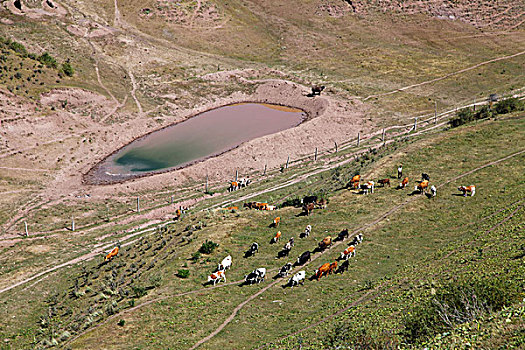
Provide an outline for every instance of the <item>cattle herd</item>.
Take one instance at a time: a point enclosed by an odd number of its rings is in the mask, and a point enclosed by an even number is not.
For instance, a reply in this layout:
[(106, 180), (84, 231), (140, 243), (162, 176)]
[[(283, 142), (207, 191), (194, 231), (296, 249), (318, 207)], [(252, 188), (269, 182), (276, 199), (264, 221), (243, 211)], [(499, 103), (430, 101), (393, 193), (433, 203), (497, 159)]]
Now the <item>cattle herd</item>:
[[(355, 257), (357, 245), (364, 241), (361, 233), (356, 236), (340, 254), (339, 258), (334, 262), (322, 264), (315, 272), (311, 279), (319, 279), (332, 273), (342, 273), (348, 270), (350, 257)], [(301, 201), (303, 213), (308, 216), (316, 208), (322, 209), (326, 208), (327, 203), (326, 199), (313, 195), (304, 197)], [(295, 266), (302, 266), (311, 260), (312, 251), (305, 251), (296, 259), (295, 263), (288, 262), (280, 268), (276, 278), (283, 278), (288, 276)], [(217, 270), (208, 277), (208, 282), (215, 284), (221, 281), (226, 281), (225, 272), (233, 263), (230, 254), (219, 264)], [(375, 181), (368, 181), (361, 184), (361, 175), (357, 174), (350, 181), (350, 188), (364, 194), (374, 193)], [(430, 176), (422, 172), (421, 179), (414, 188), (414, 193), (424, 194), (430, 189), (430, 197), (435, 197), (437, 193), (436, 187), (430, 184)], [(260, 267), (245, 275), (244, 284), (251, 284), (263, 282), (266, 275), (266, 268)], [(293, 287), (304, 283), (306, 276), (305, 270), (301, 270), (290, 278), (285, 286)], [(259, 202), (244, 203), (245, 208), (264, 210), (276, 210), (275, 206)], [(327, 236), (319, 242), (317, 247), (313, 252), (321, 252), (331, 247), (333, 243), (332, 236)], [(287, 257), (294, 246), (294, 239), (292, 236), (277, 255), (278, 258)], [(403, 180), (399, 183), (398, 189), (405, 189), (409, 182), (409, 178), (402, 175), (402, 164), (397, 168), (398, 178)], [(251, 180), (241, 179), (230, 184), (229, 192), (248, 185)], [(259, 250), (258, 242), (253, 242), (245, 253), (245, 258), (255, 255)], [(476, 189), (474, 185), (457, 187), (466, 197), (468, 192), (473, 197)], [(344, 229), (338, 233), (336, 240), (343, 241), (349, 238), (349, 229)], [(311, 234), (312, 225), (307, 225), (304, 231), (300, 234), (299, 238), (306, 238)], [(278, 243), (282, 235), (279, 230), (270, 241), (270, 245)], [(377, 180), (381, 187), (390, 186), (390, 178)], [(269, 226), (277, 228), (282, 220), (277, 216)], [(343, 262), (338, 264), (338, 260)]]

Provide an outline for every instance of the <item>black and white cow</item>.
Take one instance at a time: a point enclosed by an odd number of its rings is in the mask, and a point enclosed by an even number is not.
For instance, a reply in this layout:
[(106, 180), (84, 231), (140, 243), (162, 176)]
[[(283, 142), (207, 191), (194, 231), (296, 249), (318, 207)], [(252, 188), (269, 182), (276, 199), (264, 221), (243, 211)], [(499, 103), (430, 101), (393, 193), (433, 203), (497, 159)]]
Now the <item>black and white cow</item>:
[(264, 268), (257, 268), (257, 269), (253, 271), (249, 274), (245, 276), (245, 282), (249, 284), (259, 283), (264, 281), (266, 273), (266, 269)]
[(292, 288), (300, 283), (304, 285), (304, 281), (306, 276), (306, 274), (304, 270), (302, 270), (298, 272), (293, 276), (289, 279), (288, 283)]
[(278, 277), (286, 277), (292, 269), (292, 263), (288, 263), (281, 267), (281, 268), (278, 274)]

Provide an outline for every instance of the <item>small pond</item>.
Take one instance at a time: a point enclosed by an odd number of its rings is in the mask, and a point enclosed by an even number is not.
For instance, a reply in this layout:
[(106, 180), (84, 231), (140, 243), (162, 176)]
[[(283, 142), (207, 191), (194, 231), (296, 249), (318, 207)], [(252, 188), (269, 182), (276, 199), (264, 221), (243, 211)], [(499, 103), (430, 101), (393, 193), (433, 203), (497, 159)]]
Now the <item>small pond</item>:
[(275, 105), (254, 103), (242, 103), (222, 107), (202, 113), (179, 123), (148, 134), (132, 142), (106, 158), (89, 172), (86, 178), (89, 183), (115, 183), (134, 178), (183, 167), (210, 157), (218, 155), (234, 148), (247, 141), (297, 126), (303, 121), (306, 115), (302, 110)]

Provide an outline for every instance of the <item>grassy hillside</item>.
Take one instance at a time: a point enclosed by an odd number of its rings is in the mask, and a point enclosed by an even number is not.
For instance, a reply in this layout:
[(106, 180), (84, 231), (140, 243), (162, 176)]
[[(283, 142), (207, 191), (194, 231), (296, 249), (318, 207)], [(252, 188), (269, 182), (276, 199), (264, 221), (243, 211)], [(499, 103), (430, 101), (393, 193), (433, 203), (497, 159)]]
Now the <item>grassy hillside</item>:
[[(194, 213), (122, 250), (120, 255), (109, 264), (101, 264), (99, 259), (73, 268), (66, 276), (60, 273), (55, 281), (41, 281), (32, 293), (42, 289), (51, 291), (44, 300), (26, 304), (26, 293), (19, 293), (7, 303), (7, 314), (20, 315), (19, 307), (37, 310), (2, 326), (3, 337), (11, 338), (9, 346), (31, 342), (34, 336), (40, 345), (68, 339), (85, 330), (89, 332), (70, 344), (74, 349), (101, 346), (111, 348), (127, 348), (132, 337), (135, 348), (187, 348), (210, 333), (226, 319), (238, 305), (273, 282), (271, 278), (285, 262), (294, 260), (302, 251), (315, 249), (317, 241), (346, 227), (353, 231), (363, 227), (365, 240), (360, 246), (348, 272), (313, 281), (294, 289), (282, 288), (285, 281), (281, 279), (244, 307), (219, 335), (202, 347), (230, 346), (250, 348), (278, 340), (354, 304), (349, 310), (326, 322), (274, 345), (279, 348), (302, 347), (317, 348), (365, 340), (378, 345), (407, 343), (403, 333), (408, 312), (455, 284), (468, 283), (474, 275), (478, 281), (508, 280), (517, 292), (510, 296), (510, 305), (519, 302), (523, 283), (519, 241), (522, 237), (524, 180), (519, 164), (523, 161), (523, 154), (478, 170), (458, 180), (453, 178), (523, 149), (523, 117), (470, 124), (403, 145), (371, 163), (361, 173), (372, 178), (392, 175), (397, 164), (402, 163), (406, 174), (414, 180), (424, 171), (430, 173), (432, 182), (438, 186), (438, 196), (433, 200), (421, 195), (409, 196), (411, 189), (379, 188), (372, 196), (357, 195), (345, 189), (333, 191), (333, 172), (286, 190), (300, 195), (329, 189), (329, 209), (315, 211), (310, 217), (298, 216), (300, 209), (287, 207), (273, 213), (247, 211)], [(217, 263), (227, 254), (233, 255), (233, 267), (227, 274), (228, 284), (214, 289), (201, 285)], [(255, 286), (238, 286), (244, 275), (255, 268), (264, 266), (270, 271), (266, 282)], [(321, 263), (333, 261), (344, 248), (345, 242), (326, 251), (306, 267), (308, 278)], [(276, 215), (281, 217), (282, 242), (276, 245), (268, 244), (276, 230), (267, 227)], [(220, 247), (212, 254), (195, 257), (195, 253), (206, 239), (218, 242)], [(288, 258), (276, 259), (276, 254), (287, 239), (295, 236), (296, 245)], [(443, 341), (465, 340), (475, 328), (469, 323), (467, 330), (459, 334), (453, 329), (450, 338), (430, 340), (437, 344)], [(457, 196), (457, 184), (476, 184), (478, 191), (474, 197)], [(506, 322), (499, 334), (501, 341), (522, 339)], [(245, 260), (242, 255), (252, 241), (260, 242), (260, 254)], [(498, 322), (499, 313), (489, 314), (472, 322)], [(299, 240), (299, 234), (308, 223), (313, 226), (312, 236)], [(356, 168), (352, 165), (338, 170), (343, 177), (349, 177)], [(179, 270), (190, 270), (187, 279), (177, 277)], [(283, 195), (278, 192), (270, 194), (275, 198)], [(390, 215), (376, 223), (386, 212)], [(480, 342), (489, 340), (479, 336)]]

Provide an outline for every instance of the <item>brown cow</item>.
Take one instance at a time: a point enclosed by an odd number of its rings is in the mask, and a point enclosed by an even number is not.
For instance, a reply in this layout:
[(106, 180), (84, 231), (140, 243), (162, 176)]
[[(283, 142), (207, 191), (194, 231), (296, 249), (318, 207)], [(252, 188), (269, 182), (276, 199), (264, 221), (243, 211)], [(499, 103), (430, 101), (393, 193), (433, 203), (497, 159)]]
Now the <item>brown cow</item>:
[(420, 191), (418, 192), (423, 193), (427, 191), (429, 186), (429, 181), (427, 180), (423, 180), (425, 181), (421, 181), (416, 187), (415, 185), (414, 191)]
[(302, 210), (306, 213), (306, 214), (308, 217), (313, 210), (314, 210), (315, 206), (315, 204), (314, 203), (310, 203), (308, 204), (303, 204)]
[(390, 179), (388, 178), (384, 178), (386, 179), (381, 179), (377, 181), (379, 182), (377, 183), (382, 184), (382, 185), (384, 188), (387, 183), (390, 188)]
[(329, 269), (328, 274), (332, 274), (331, 273), (336, 271), (337, 269), (338, 264), (336, 260), (335, 262), (331, 263)]
[(318, 245), (321, 250), (323, 250), (332, 245), (332, 238), (331, 236), (326, 236), (321, 242), (320, 241)]
[(239, 183), (237, 181), (233, 181), (230, 183), (230, 187), (228, 188), (228, 192), (237, 191), (235, 190), (239, 189)]
[(111, 251), (110, 253), (106, 255), (105, 260), (105, 261), (109, 261), (110, 260), (117, 255), (119, 251), (119, 247), (118, 246), (116, 247), (112, 250)]
[(409, 178), (407, 177), (405, 177), (399, 185), (399, 188), (405, 188), (409, 181)]
[(355, 189), (359, 188), (359, 185), (361, 176), (360, 175), (356, 175), (351, 179), (350, 183), (352, 188)]
[(273, 221), (271, 225), (269, 226), (274, 227), (278, 227), (280, 223), (280, 217), (276, 217)]
[(321, 199), (317, 202), (315, 203), (317, 207), (317, 208), (321, 209), (325, 209), (327, 205), (327, 200), (323, 198)]
[(281, 236), (281, 231), (278, 231), (275, 235), (272, 240), (272, 243), (277, 243), (279, 240)]
[(315, 278), (316, 277), (318, 281), (320, 278), (328, 273), (330, 269), (330, 263), (324, 263), (320, 268), (316, 270), (315, 274)]
[(463, 196), (467, 197), (467, 192), (468, 192), (473, 196), (475, 195), (475, 191), (476, 189), (474, 185), (469, 185), (471, 186), (462, 186), (458, 187), (458, 190), (462, 192), (463, 192)]

